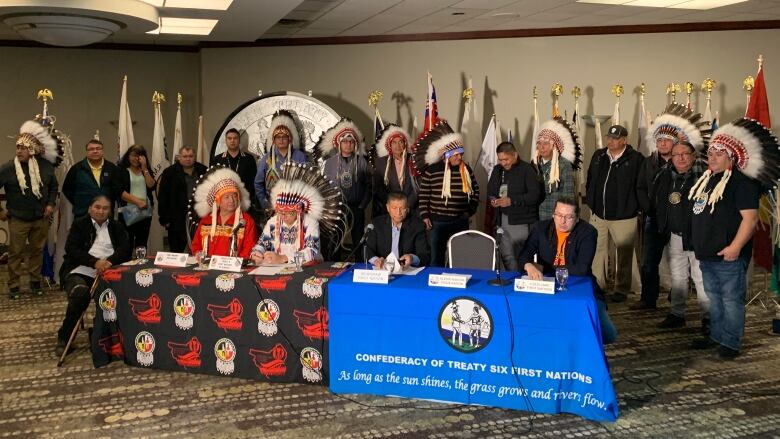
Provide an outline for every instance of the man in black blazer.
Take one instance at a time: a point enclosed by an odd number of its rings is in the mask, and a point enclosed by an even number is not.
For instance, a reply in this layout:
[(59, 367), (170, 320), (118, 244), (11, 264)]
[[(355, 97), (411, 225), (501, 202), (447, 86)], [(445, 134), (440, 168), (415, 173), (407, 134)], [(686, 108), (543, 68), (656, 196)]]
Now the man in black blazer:
[(106, 195), (97, 195), (89, 205), (87, 215), (76, 219), (71, 226), (66, 243), (64, 260), (60, 270), (60, 279), (68, 300), (66, 314), (58, 333), (55, 352), (58, 357), (62, 354), (73, 329), (90, 302), (90, 288), (96, 277), (112, 266), (128, 261), (131, 256), (131, 248), (127, 231), (121, 223), (111, 218), (111, 202)]
[(391, 253), (394, 253), (403, 266), (427, 266), (430, 262), (430, 247), (423, 222), (418, 217), (407, 217), (409, 211), (406, 194), (398, 192), (389, 192), (386, 206), (388, 213), (375, 219), (373, 223), (375, 228), (369, 235), (366, 244), (366, 255), (370, 263), (376, 268), (384, 268), (385, 257)]

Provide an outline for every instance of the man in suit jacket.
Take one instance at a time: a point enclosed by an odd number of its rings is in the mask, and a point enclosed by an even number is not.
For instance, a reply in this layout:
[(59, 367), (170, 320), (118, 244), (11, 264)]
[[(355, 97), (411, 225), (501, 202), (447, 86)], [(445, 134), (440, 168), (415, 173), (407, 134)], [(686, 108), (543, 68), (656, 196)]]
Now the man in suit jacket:
[(393, 252), (403, 266), (424, 266), (430, 264), (430, 248), (427, 238), (424, 225), (418, 217), (407, 217), (409, 211), (406, 194), (398, 192), (389, 192), (387, 206), (388, 215), (384, 215), (377, 218), (373, 222), (375, 227), (374, 231), (370, 233), (366, 243), (366, 255), (373, 266), (380, 269), (384, 267), (385, 257)]

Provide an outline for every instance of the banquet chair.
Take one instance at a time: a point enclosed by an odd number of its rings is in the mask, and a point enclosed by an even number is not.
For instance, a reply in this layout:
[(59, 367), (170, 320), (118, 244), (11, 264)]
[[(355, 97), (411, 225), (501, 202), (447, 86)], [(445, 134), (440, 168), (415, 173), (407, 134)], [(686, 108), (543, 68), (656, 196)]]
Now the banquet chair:
[(490, 270), (494, 270), (496, 265), (495, 252), (496, 240), (492, 237), (482, 232), (474, 230), (466, 230), (455, 234), (448, 240), (447, 249), (447, 267), (454, 268), (466, 268)]

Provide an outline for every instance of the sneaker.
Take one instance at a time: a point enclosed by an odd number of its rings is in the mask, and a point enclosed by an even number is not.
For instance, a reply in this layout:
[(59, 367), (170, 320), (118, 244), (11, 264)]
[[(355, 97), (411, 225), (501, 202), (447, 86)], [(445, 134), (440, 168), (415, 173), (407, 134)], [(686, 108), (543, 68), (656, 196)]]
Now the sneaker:
[[(67, 344), (67, 340), (62, 340), (58, 338), (57, 343), (55, 349), (55, 354), (57, 357), (61, 357), (64, 351)], [(71, 343), (71, 344), (68, 350), (68, 354), (72, 353), (75, 349), (75, 343)]]
[(738, 356), (741, 353), (738, 351), (722, 345), (718, 346), (717, 354), (718, 358), (724, 360), (731, 360)]
[(691, 345), (693, 349), (701, 350), (703, 349), (707, 349), (716, 346), (717, 344), (709, 338), (698, 338), (693, 340)]
[(686, 323), (684, 318), (672, 314), (668, 314), (664, 320), (657, 325), (658, 328), (679, 328), (684, 327)]
[(710, 334), (710, 319), (706, 318), (705, 318), (701, 320), (701, 329), (700, 331), (702, 335), (707, 336)]
[(43, 290), (40, 282), (31, 282), (31, 286), (30, 287), (32, 294), (34, 294), (40, 296), (43, 294)]
[(626, 301), (627, 297), (628, 296), (624, 293), (620, 292), (614, 292), (611, 297), (611, 301), (616, 303), (620, 303)]
[(21, 293), (19, 287), (14, 287), (9, 289), (9, 298), (12, 299), (18, 299), (21, 297)]
[(641, 300), (636, 303), (629, 306), (629, 310), (655, 310), (657, 305), (653, 304), (649, 304)]

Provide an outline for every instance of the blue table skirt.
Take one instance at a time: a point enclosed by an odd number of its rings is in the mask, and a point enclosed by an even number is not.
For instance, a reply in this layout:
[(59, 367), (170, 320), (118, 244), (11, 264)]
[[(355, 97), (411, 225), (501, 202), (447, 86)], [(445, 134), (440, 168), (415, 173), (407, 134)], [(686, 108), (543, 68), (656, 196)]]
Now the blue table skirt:
[[(590, 278), (570, 277), (567, 291), (551, 295), (513, 292), (513, 286), (493, 287), (486, 283), (496, 275), (487, 271), (427, 268), (417, 276), (397, 276), (387, 285), (355, 284), (350, 270), (329, 283), (330, 347), (330, 389), (336, 393), (366, 393), (484, 405), (546, 413), (569, 412), (597, 421), (614, 421), (618, 415), (618, 406), (602, 344), (599, 319)], [(428, 275), (445, 271), (472, 274), (467, 289), (427, 287)]]

